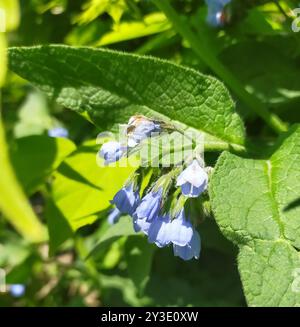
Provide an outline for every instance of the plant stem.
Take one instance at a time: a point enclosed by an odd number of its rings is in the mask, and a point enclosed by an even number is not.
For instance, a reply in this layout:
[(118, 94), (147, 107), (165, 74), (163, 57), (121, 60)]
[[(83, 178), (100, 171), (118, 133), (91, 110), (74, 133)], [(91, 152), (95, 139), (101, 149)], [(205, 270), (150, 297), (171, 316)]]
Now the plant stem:
[[(213, 140), (209, 140), (209, 142), (204, 142), (204, 150), (208, 152), (215, 152), (228, 150), (226, 151), (232, 151), (238, 153), (246, 153), (249, 151), (248, 150), (244, 145), (229, 143), (223, 141)], [(195, 139), (187, 134), (185, 130), (181, 129), (180, 127), (174, 126), (174, 130), (181, 134), (192, 142), (193, 146), (196, 146)]]
[(242, 101), (253, 111), (265, 121), (267, 125), (271, 127), (275, 132), (279, 133), (287, 130), (286, 124), (276, 115), (268, 111), (266, 106), (254, 96), (247, 91), (245, 89), (239, 80), (221, 63), (213, 52), (203, 40), (202, 41), (201, 35), (197, 35), (192, 31), (188, 25), (183, 23), (180, 17), (170, 4), (168, 0), (152, 0), (155, 5), (162, 11), (163, 11), (173, 25), (174, 29), (185, 39), (189, 42), (191, 47), (200, 58), (219, 78), (223, 80)]

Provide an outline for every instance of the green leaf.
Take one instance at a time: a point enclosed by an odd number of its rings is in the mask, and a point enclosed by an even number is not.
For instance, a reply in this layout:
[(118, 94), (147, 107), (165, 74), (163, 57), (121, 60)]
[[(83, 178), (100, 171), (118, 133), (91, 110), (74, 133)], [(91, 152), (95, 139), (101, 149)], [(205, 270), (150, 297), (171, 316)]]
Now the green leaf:
[(109, 0), (91, 0), (84, 4), (83, 8), (83, 12), (74, 19), (74, 22), (81, 24), (86, 24), (91, 22), (104, 13), (108, 13), (112, 18), (115, 22), (119, 22), (126, 8), (127, 8), (125, 0), (117, 0), (113, 1)]
[(10, 65), (11, 69), (40, 88), (60, 104), (81, 113), (87, 112), (91, 120), (101, 128), (108, 128), (117, 123), (123, 123), (132, 115), (138, 112), (144, 114), (177, 121), (213, 136), (227, 143), (244, 144), (244, 129), (243, 124), (238, 114), (234, 112), (234, 104), (228, 92), (222, 83), (213, 77), (203, 75), (194, 70), (176, 65), (172, 63), (150, 57), (146, 57), (106, 50), (83, 47), (78, 48), (56, 45), (25, 48), (13, 48), (9, 50)]
[(148, 240), (142, 235), (137, 236), (128, 238), (125, 245), (125, 256), (127, 264), (128, 269), (128, 273), (134, 284), (140, 292), (144, 292), (143, 291), (146, 285), (149, 280), (153, 256), (155, 248), (152, 244), (149, 244)]
[(31, 135), (41, 135), (47, 130), (53, 127), (53, 119), (50, 115), (45, 95), (43, 93), (34, 91), (34, 92), (29, 93), (25, 101), (21, 106), (18, 112), (18, 120), (14, 126), (14, 134), (16, 138), (24, 137)]
[(107, 246), (117, 239), (122, 237), (125, 236), (135, 235), (136, 234), (133, 228), (132, 218), (128, 216), (125, 216), (120, 218), (119, 222), (109, 227), (103, 234), (88, 256), (89, 256), (101, 249)]
[(239, 269), (248, 303), (252, 306), (282, 306), (286, 307), (295, 306), (300, 307), (300, 302), (299, 281), (297, 281), (300, 267), (300, 259), (299, 252), (286, 241), (279, 239), (275, 241), (256, 240), (252, 247), (244, 246), (241, 249), (238, 257)]
[(35, 192), (37, 189), (45, 180), (59, 165), (67, 156), (73, 152), (76, 148), (72, 141), (62, 138), (52, 138), (47, 136), (38, 136), (30, 136), (18, 139), (14, 147), (11, 152), (11, 159), (19, 181), (28, 195)]
[(54, 255), (60, 245), (64, 242), (69, 238), (73, 236), (73, 233), (71, 228), (64, 216), (56, 206), (53, 200), (49, 198), (45, 210), (45, 217), (47, 217), (47, 223), (49, 235), (49, 254), (50, 256)]
[(99, 146), (91, 142), (87, 142), (79, 148), (70, 156), (64, 160), (54, 175), (54, 180), (52, 186), (52, 198), (57, 208), (68, 222), (72, 229), (74, 231), (81, 227), (94, 222), (102, 211), (106, 210), (111, 205), (110, 201), (136, 167), (99, 167), (97, 164), (97, 154)]
[(292, 290), (292, 276), (300, 266), (300, 256), (298, 250), (300, 246), (300, 208), (299, 204), (300, 188), (300, 126), (295, 126), (279, 140), (271, 156), (265, 160), (245, 159), (226, 152), (221, 155), (215, 168), (210, 185), (210, 194), (212, 205), (216, 220), (223, 234), (240, 247), (239, 262), (239, 268), (246, 295), (249, 305), (258, 306), (269, 306), (300, 305), (300, 293)]
[(102, 46), (116, 43), (134, 39), (159, 33), (170, 29), (171, 25), (164, 14), (159, 12), (155, 12), (145, 16), (142, 21), (121, 22), (120, 24), (116, 24), (113, 31), (111, 31), (103, 35), (99, 41), (94, 46)]

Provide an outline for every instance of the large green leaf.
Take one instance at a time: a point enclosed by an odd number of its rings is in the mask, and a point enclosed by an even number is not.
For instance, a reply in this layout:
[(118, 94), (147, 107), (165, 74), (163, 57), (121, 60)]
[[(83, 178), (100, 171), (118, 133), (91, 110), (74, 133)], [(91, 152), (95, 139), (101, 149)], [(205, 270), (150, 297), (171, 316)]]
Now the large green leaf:
[(210, 192), (213, 210), (218, 224), (225, 236), (240, 247), (239, 262), (239, 268), (245, 292), (249, 305), (256, 306), (279, 306), (292, 305), (296, 306), (300, 304), (300, 292), (293, 288), (294, 277), (300, 266), (300, 255), (298, 250), (300, 246), (300, 208), (299, 204), (300, 194), (300, 126), (295, 126), (279, 140), (272, 155), (266, 160), (245, 159), (226, 152), (221, 155), (216, 166), (210, 185)]
[(17, 175), (18, 179), (26, 193), (32, 194), (59, 165), (69, 154), (73, 152), (76, 148), (72, 141), (62, 138), (53, 138), (41, 135), (39, 136), (30, 136), (18, 139), (14, 147), (11, 152), (11, 159)]
[[(111, 205), (110, 202), (116, 192), (120, 189), (127, 178), (137, 167), (99, 167), (96, 160), (97, 158), (98, 145), (95, 146), (94, 142), (87, 142), (68, 157), (64, 161), (59, 167), (54, 176), (54, 180), (52, 186), (52, 195), (55, 206), (65, 218), (68, 222), (73, 231), (81, 227), (94, 222), (102, 211), (107, 209)], [(48, 221), (51, 221), (52, 218), (48, 216)]]
[(78, 48), (56, 45), (25, 48), (13, 48), (9, 50), (10, 65), (11, 69), (40, 88), (59, 103), (80, 113), (87, 112), (91, 120), (103, 128), (107, 128), (118, 122), (123, 123), (133, 114), (138, 113), (167, 118), (177, 121), (213, 136), (228, 143), (239, 144), (244, 144), (244, 130), (242, 122), (238, 114), (234, 112), (234, 104), (228, 92), (222, 83), (213, 77), (203, 75), (194, 70), (176, 65), (172, 63), (150, 57), (146, 57), (112, 51), (84, 47)]

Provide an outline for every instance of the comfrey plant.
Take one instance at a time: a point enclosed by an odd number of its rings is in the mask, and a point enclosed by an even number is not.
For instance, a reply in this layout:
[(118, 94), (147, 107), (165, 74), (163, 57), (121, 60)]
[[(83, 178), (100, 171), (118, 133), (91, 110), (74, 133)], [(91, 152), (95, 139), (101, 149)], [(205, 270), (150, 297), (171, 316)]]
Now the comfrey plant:
[[(180, 163), (167, 168), (163, 167), (156, 169), (149, 187), (142, 190), (142, 171), (145, 167), (140, 167), (127, 181), (123, 187), (117, 192), (111, 202), (116, 207), (109, 213), (108, 220), (110, 224), (116, 223), (122, 215), (130, 215), (132, 218), (134, 230), (145, 234), (149, 242), (155, 244), (160, 248), (173, 245), (174, 256), (178, 256), (184, 260), (189, 260), (193, 258), (199, 258), (200, 252), (200, 237), (194, 226), (189, 210), (189, 199), (198, 197), (207, 189), (208, 175), (202, 160), (197, 152)], [(127, 143), (111, 141), (103, 144), (99, 155), (108, 163), (117, 161), (131, 150), (141, 144), (143, 140), (160, 135), (173, 129), (168, 124), (141, 116), (133, 116), (129, 121), (126, 130), (126, 137)]]

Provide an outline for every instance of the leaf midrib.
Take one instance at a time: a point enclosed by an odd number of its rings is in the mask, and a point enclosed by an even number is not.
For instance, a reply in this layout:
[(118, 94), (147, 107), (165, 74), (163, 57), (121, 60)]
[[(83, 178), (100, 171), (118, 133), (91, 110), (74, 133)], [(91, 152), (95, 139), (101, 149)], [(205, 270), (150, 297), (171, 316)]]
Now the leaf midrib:
[(281, 219), (279, 208), (279, 203), (278, 203), (275, 195), (274, 184), (272, 178), (272, 169), (273, 169), (271, 160), (269, 159), (270, 160), (266, 160), (266, 175), (267, 173), (269, 192), (271, 197), (272, 209), (273, 214), (272, 217), (273, 219), (277, 224), (279, 228), (280, 236), (280, 238), (284, 239), (288, 241), (290, 241), (285, 237), (284, 230), (284, 225)]

